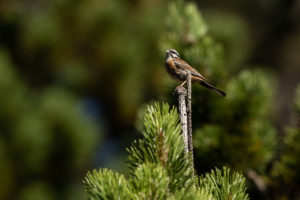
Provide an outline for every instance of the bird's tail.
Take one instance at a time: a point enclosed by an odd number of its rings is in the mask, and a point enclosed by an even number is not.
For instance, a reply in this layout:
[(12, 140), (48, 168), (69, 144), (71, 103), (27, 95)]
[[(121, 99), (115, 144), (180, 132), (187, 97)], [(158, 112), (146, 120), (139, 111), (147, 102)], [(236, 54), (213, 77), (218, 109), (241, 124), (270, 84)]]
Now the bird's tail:
[(207, 88), (212, 90), (216, 93), (224, 97), (226, 96), (226, 93), (219, 89), (213, 86), (206, 81), (202, 80), (200, 81), (198, 81), (201, 85)]

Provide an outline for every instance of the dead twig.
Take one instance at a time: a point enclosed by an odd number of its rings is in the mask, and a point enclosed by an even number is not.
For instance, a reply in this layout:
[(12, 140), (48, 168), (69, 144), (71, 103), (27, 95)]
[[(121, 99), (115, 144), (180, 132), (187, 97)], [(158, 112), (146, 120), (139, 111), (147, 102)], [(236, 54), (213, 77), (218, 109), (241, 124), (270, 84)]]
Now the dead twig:
[(178, 86), (175, 90), (178, 100), (178, 106), (181, 122), (182, 132), (185, 148), (184, 148), (186, 155), (189, 151), (188, 134), (187, 122), (187, 118), (186, 105), (185, 98), (187, 94), (186, 90), (184, 87)]

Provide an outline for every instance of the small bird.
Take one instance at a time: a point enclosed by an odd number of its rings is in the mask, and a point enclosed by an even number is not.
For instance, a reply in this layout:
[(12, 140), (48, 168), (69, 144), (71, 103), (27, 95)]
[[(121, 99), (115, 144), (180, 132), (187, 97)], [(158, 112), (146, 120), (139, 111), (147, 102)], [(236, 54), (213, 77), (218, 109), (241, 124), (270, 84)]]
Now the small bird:
[(166, 51), (166, 55), (165, 66), (167, 71), (172, 78), (180, 82), (184, 82), (180, 85), (182, 86), (186, 83), (187, 73), (187, 71), (190, 71), (191, 75), (192, 82), (194, 83), (196, 82), (209, 89), (224, 97), (226, 96), (226, 93), (215, 87), (211, 85), (207, 79), (200, 74), (197, 70), (192, 67), (186, 62), (180, 58), (179, 54), (176, 50), (170, 49)]

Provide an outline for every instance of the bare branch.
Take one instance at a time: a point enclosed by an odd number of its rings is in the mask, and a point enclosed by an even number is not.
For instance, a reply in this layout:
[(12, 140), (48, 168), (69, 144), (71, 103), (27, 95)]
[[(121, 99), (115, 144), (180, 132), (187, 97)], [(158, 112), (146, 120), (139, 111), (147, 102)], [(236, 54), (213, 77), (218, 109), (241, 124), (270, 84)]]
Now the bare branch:
[(193, 163), (194, 163), (193, 146), (192, 129), (192, 97), (191, 99), (192, 93), (192, 86), (191, 77), (191, 73), (188, 69), (187, 74), (187, 112), (188, 132), (188, 144), (189, 152), (191, 152), (192, 156)]
[(188, 143), (188, 136), (187, 119), (186, 104), (185, 99), (187, 92), (186, 94), (186, 90), (184, 87), (178, 86), (175, 90), (178, 100), (178, 106), (181, 122), (182, 132), (185, 148), (185, 153), (187, 154), (189, 150)]

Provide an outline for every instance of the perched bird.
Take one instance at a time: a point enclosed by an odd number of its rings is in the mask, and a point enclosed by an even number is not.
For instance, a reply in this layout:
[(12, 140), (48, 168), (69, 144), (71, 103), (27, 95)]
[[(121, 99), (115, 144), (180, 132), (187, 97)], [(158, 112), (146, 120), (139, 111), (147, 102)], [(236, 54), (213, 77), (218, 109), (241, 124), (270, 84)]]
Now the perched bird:
[(225, 92), (224, 92), (217, 88), (211, 85), (206, 78), (201, 75), (197, 70), (192, 67), (186, 62), (180, 58), (179, 54), (176, 50), (170, 49), (166, 51), (166, 55), (165, 66), (167, 71), (172, 78), (180, 82), (184, 82), (180, 85), (182, 86), (186, 83), (187, 73), (187, 71), (190, 71), (191, 75), (192, 82), (194, 83), (196, 82), (209, 89), (212, 90), (218, 94), (225, 97), (226, 96)]

